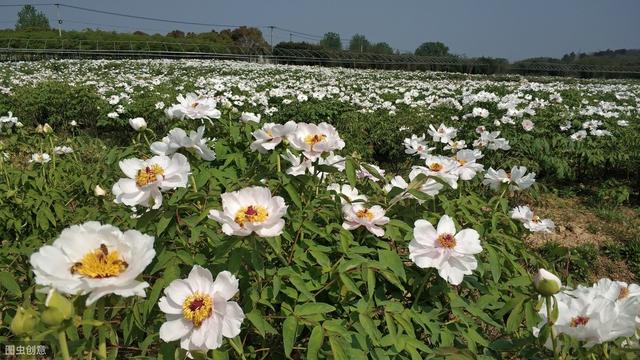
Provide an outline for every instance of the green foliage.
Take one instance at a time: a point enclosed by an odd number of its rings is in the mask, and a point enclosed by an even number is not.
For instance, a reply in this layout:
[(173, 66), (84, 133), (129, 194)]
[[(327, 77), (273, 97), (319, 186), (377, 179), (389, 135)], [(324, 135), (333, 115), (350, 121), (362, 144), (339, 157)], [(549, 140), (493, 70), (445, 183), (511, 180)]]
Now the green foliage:
[(368, 52), (370, 48), (371, 44), (370, 43), (365, 36), (365, 35), (360, 34), (357, 34), (353, 35), (349, 43), (349, 50), (353, 52)]
[(49, 30), (50, 28), (49, 21), (45, 14), (41, 11), (37, 11), (36, 8), (31, 5), (25, 5), (18, 13), (18, 19), (14, 29), (21, 31), (28, 30)]
[(441, 42), (424, 42), (415, 50), (414, 54), (417, 56), (445, 56), (449, 55), (449, 49), (446, 45)]
[(339, 34), (334, 32), (326, 32), (320, 42), (320, 46), (332, 50), (342, 50), (342, 44), (341, 39)]
[(33, 127), (39, 124), (49, 123), (53, 127), (60, 129), (68, 129), (70, 121), (76, 121), (80, 127), (95, 127), (96, 123), (100, 123), (101, 119), (105, 118), (108, 105), (101, 97), (97, 95), (94, 87), (79, 85), (69, 85), (61, 82), (51, 81), (46, 81), (33, 86), (27, 86), (16, 89), (15, 93), (12, 99), (14, 112), (26, 126)]

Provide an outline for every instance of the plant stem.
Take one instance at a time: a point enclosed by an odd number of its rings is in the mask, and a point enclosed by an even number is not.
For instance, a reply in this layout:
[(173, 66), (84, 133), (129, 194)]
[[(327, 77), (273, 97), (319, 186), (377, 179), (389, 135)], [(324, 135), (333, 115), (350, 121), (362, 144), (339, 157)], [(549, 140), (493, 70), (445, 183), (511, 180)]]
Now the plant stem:
[(65, 330), (63, 329), (58, 332), (58, 340), (63, 359), (65, 360), (69, 360), (71, 359), (69, 353), (66, 336)]
[[(98, 358), (103, 360), (107, 358), (106, 340), (106, 336), (104, 326), (98, 328), (99, 334), (99, 341), (98, 354)], [(104, 299), (99, 299), (97, 305), (97, 312), (98, 320), (104, 323), (105, 317), (105, 310)]]
[(416, 295), (415, 299), (413, 300), (413, 304), (417, 304), (422, 294), (426, 284), (429, 274), (428, 270), (420, 282), (420, 287), (417, 294)]
[(229, 342), (236, 352), (240, 355), (241, 359), (246, 360), (246, 358), (243, 351), (235, 342), (235, 338), (233, 339), (229, 339)]
[(546, 296), (545, 299), (547, 314), (547, 323), (549, 327), (553, 350), (554, 358), (556, 360), (558, 359), (557, 345), (557, 341), (555, 333), (554, 328), (553, 329), (554, 322), (551, 318), (552, 308), (551, 304), (551, 300), (552, 296)]

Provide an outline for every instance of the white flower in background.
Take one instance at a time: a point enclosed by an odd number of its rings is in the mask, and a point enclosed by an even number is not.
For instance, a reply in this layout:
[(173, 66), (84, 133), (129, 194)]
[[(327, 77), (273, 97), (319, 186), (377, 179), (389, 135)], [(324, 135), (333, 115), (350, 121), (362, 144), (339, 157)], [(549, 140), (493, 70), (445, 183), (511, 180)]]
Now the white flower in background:
[(432, 136), (432, 140), (436, 142), (440, 142), (445, 144), (457, 136), (457, 129), (454, 127), (448, 127), (442, 124), (436, 129), (433, 125), (429, 125), (428, 133)]
[[(333, 151), (329, 153), (329, 155), (323, 158), (322, 157), (318, 159), (318, 165), (323, 165), (330, 166), (335, 168), (340, 172), (344, 171), (345, 167), (345, 163), (346, 159), (342, 156), (336, 154), (335, 155)], [(323, 174), (325, 173), (320, 173)]]
[(281, 157), (291, 163), (291, 167), (285, 171), (286, 173), (293, 176), (298, 176), (303, 175), (307, 172), (312, 173), (314, 172), (313, 162), (305, 157), (303, 156), (293, 154), (288, 148), (285, 153), (281, 155)]
[(247, 123), (250, 122), (259, 123), (261, 118), (261, 116), (260, 114), (256, 114), (249, 112), (244, 112), (241, 114), (240, 121)]
[(346, 145), (340, 137), (338, 133), (332, 125), (323, 122), (317, 125), (316, 124), (298, 123), (296, 130), (287, 136), (291, 146), (295, 149), (301, 151), (310, 160), (314, 161), (323, 153), (341, 149)]
[(587, 132), (584, 130), (579, 130), (571, 135), (570, 138), (573, 141), (580, 141), (586, 138), (587, 136)]
[(476, 107), (474, 107), (471, 114), (473, 118), (474, 117), (486, 118), (489, 116), (489, 112), (487, 109)]
[(13, 116), (13, 113), (9, 111), (7, 116), (1, 116), (0, 119), (0, 127), (4, 126), (8, 127), (12, 127), (18, 123), (18, 118)]
[(189, 93), (185, 96), (181, 95), (177, 97), (178, 104), (173, 105), (165, 110), (165, 114), (170, 118), (185, 119), (219, 119), (222, 113), (216, 108), (217, 104), (214, 99), (205, 97), (200, 97), (193, 93)]
[(341, 202), (343, 205), (347, 203), (360, 202), (365, 202), (368, 200), (366, 196), (359, 194), (358, 189), (347, 184), (340, 185), (336, 183), (328, 185), (327, 190), (329, 191), (333, 191), (340, 195)]
[[(438, 194), (444, 185), (431, 178), (427, 178), (421, 186), (414, 190), (419, 191), (427, 195), (432, 197)], [(398, 188), (404, 190), (409, 190), (409, 184), (400, 176), (396, 176), (391, 179), (390, 183), (384, 186), (383, 190), (388, 193), (394, 188)], [(406, 191), (402, 196), (403, 199), (414, 198), (420, 203), (424, 203), (424, 200), (416, 198), (414, 195)], [(412, 172), (409, 177), (410, 181), (413, 181), (417, 175), (422, 172)]]
[(239, 287), (238, 279), (228, 271), (219, 272), (214, 281), (210, 271), (195, 264), (186, 279), (179, 279), (172, 281), (164, 291), (164, 296), (160, 298), (158, 303), (160, 310), (166, 315), (166, 322), (161, 326), (159, 335), (162, 340), (167, 342), (174, 341), (179, 339), (181, 348), (190, 351), (205, 351), (218, 348), (222, 345), (223, 337), (233, 338), (239, 335), (241, 330), (241, 325), (245, 317), (243, 310), (235, 301), (229, 301), (238, 293)]
[(342, 225), (345, 230), (354, 230), (361, 226), (363, 226), (370, 232), (378, 237), (384, 236), (384, 230), (380, 226), (389, 223), (389, 218), (385, 216), (385, 212), (383, 208), (378, 205), (372, 206), (370, 208), (361, 203), (354, 203), (352, 204), (345, 204), (342, 209), (344, 220)]
[(412, 134), (410, 138), (404, 138), (403, 142), (405, 149), (406, 154), (422, 156), (427, 154), (436, 149), (433, 147), (428, 147), (425, 139), (425, 135), (419, 136)]
[(94, 195), (98, 197), (101, 197), (106, 195), (106, 191), (99, 185), (96, 185), (94, 189)]
[(54, 153), (60, 155), (69, 154), (74, 152), (72, 148), (68, 146), (58, 146), (54, 147)]
[(619, 120), (617, 121), (617, 125), (618, 125), (622, 127), (627, 127), (629, 124), (630, 123), (626, 120)]
[(213, 139), (205, 138), (204, 137), (205, 126), (201, 126), (195, 131), (190, 131), (189, 135), (187, 135), (186, 131), (180, 128), (175, 128), (169, 131), (169, 134), (159, 142), (155, 142), (151, 144), (151, 150), (154, 154), (161, 155), (171, 155), (181, 148), (194, 149), (197, 156), (204, 160), (209, 161), (215, 160), (216, 153), (208, 146), (208, 142)]
[(423, 173), (427, 176), (440, 178), (448, 184), (455, 190), (458, 186), (457, 182), (458, 180), (458, 175), (456, 171), (458, 167), (458, 162), (448, 157), (442, 156), (435, 156), (429, 155), (425, 160), (425, 166), (414, 166), (409, 174), (409, 178), (412, 179), (419, 173)]
[(135, 118), (129, 119), (129, 123), (132, 128), (137, 131), (141, 131), (146, 129), (147, 128), (147, 124), (144, 118), (140, 117)]
[(210, 210), (209, 217), (222, 225), (222, 231), (228, 235), (246, 236), (254, 232), (261, 237), (270, 237), (280, 235), (284, 226), (285, 222), (282, 218), (285, 214), (287, 209), (283, 198), (279, 196), (272, 196), (269, 188), (253, 186), (221, 195), (223, 211), (215, 210)]
[(466, 181), (470, 180), (474, 178), (478, 172), (484, 171), (484, 166), (475, 161), (483, 157), (482, 153), (476, 149), (473, 150), (467, 149), (456, 152), (455, 159), (459, 166), (452, 171), (458, 175), (460, 179)]
[(511, 218), (522, 222), (523, 226), (532, 232), (542, 232), (551, 233), (555, 227), (555, 225), (553, 221), (549, 219), (542, 219), (533, 213), (533, 211), (527, 206), (519, 206), (512, 209), (510, 213)]
[(477, 134), (481, 134), (486, 131), (486, 127), (481, 125), (481, 126), (476, 127), (475, 131)]
[(161, 192), (168, 190), (187, 186), (188, 178), (190, 171), (190, 166), (185, 156), (181, 154), (177, 153), (170, 157), (161, 155), (155, 156), (147, 160), (135, 159), (135, 158), (123, 160), (119, 162), (119, 166), (127, 178), (122, 178), (113, 185), (112, 192), (116, 197), (115, 202), (124, 204), (128, 206), (140, 205), (157, 209), (162, 205), (162, 196)]
[[(369, 179), (375, 182), (379, 181), (380, 179), (368, 170), (364, 166), (360, 166), (360, 167), (356, 172), (356, 176), (359, 180), (364, 178)], [(367, 165), (375, 170), (380, 176), (384, 177), (385, 171), (379, 167), (373, 164), (367, 164)]]
[(51, 158), (49, 154), (45, 153), (34, 153), (29, 161), (31, 163), (37, 163), (42, 164), (50, 162)]
[(107, 117), (113, 119), (117, 119), (119, 116), (120, 115), (116, 112), (111, 112), (107, 114)]
[(116, 95), (112, 95), (108, 100), (109, 104), (114, 105), (118, 104), (120, 100), (120, 97)]
[(515, 191), (527, 189), (529, 187), (535, 182), (535, 173), (532, 172), (526, 175), (527, 168), (523, 166), (514, 166), (509, 173), (502, 169), (497, 170), (497, 171), (491, 168), (485, 173), (485, 177), (483, 181), (483, 185), (487, 185), (494, 190), (499, 190), (502, 184), (509, 184), (509, 191)]
[(528, 132), (534, 129), (534, 123), (530, 120), (527, 119), (523, 120), (521, 124), (524, 130)]
[(409, 245), (409, 258), (420, 268), (436, 268), (440, 276), (448, 282), (454, 285), (458, 285), (462, 282), (464, 275), (470, 275), (477, 267), (477, 261), (474, 256), (482, 251), (478, 232), (473, 229), (463, 229), (457, 233), (454, 222), (447, 214), (440, 218), (436, 228), (428, 221), (421, 219), (416, 221), (414, 225), (413, 238)]
[(295, 131), (297, 127), (297, 123), (290, 121), (284, 124), (265, 123), (261, 129), (255, 130), (252, 134), (256, 140), (249, 146), (253, 151), (257, 151), (265, 155), (269, 151), (274, 150), (276, 146), (282, 142), (287, 136)]
[(125, 297), (134, 296), (145, 296), (145, 289), (149, 284), (135, 280), (151, 262), (156, 254), (153, 248), (154, 238), (134, 230), (122, 231), (111, 225), (103, 225), (94, 220), (83, 224), (72, 226), (64, 230), (52, 245), (45, 245), (30, 257), (37, 284), (53, 288), (62, 293), (73, 295), (89, 294), (85, 305), (90, 305), (103, 296), (114, 294)]
[(465, 140), (460, 140), (458, 141), (449, 141), (448, 144), (443, 147), (443, 150), (450, 150), (453, 152), (455, 152), (459, 150), (465, 149), (467, 145), (466, 144)]
[(571, 128), (572, 126), (572, 125), (571, 121), (566, 121), (566, 122), (559, 126), (559, 127), (561, 131), (565, 131)]
[(155, 109), (160, 110), (161, 110), (165, 108), (165, 103), (161, 101), (155, 104)]

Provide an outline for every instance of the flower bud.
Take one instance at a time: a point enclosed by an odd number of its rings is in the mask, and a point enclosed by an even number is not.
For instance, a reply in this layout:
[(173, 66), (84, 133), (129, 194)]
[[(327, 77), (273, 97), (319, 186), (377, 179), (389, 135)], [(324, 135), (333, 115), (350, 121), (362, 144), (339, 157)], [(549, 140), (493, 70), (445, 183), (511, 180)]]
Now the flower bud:
[(45, 123), (42, 128), (43, 133), (48, 134), (48, 133), (52, 133), (53, 131), (52, 127), (47, 123)]
[(65, 320), (70, 318), (74, 315), (75, 311), (72, 302), (68, 299), (59, 293), (55, 289), (51, 289), (49, 292), (45, 302), (45, 306), (49, 309), (53, 309), (58, 311)]
[(146, 129), (147, 125), (146, 121), (141, 117), (137, 117), (139, 118), (134, 118), (129, 120), (129, 123), (132, 128), (137, 131), (141, 131)]
[(539, 269), (533, 280), (535, 289), (543, 296), (550, 296), (555, 294), (559, 292), (561, 288), (562, 284), (559, 278), (555, 275), (544, 269)]
[(36, 128), (36, 133), (44, 133), (43, 127), (40, 123)]
[(100, 197), (104, 196), (106, 195), (106, 191), (104, 189), (99, 186), (101, 185), (96, 185), (95, 189), (94, 187), (94, 192), (95, 196)]
[(53, 308), (46, 308), (41, 314), (41, 320), (45, 325), (50, 326), (55, 326), (59, 325), (65, 320), (63, 315), (62, 312), (57, 309)]
[(20, 336), (28, 335), (32, 332), (35, 327), (37, 323), (36, 315), (33, 310), (20, 307), (17, 311), (10, 325), (10, 329), (15, 335)]

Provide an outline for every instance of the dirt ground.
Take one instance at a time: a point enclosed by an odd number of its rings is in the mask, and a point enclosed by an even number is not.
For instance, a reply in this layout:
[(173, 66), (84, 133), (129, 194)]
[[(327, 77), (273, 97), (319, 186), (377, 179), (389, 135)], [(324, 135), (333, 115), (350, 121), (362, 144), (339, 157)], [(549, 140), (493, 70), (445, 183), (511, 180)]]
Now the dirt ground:
[(597, 260), (593, 267), (594, 278), (606, 277), (627, 282), (634, 281), (638, 278), (623, 260), (614, 260), (603, 254), (602, 246), (615, 242), (625, 242), (632, 238), (640, 238), (640, 213), (636, 210), (630, 208), (622, 207), (612, 210), (598, 210), (589, 206), (584, 199), (577, 197), (563, 198), (550, 194), (546, 194), (530, 205), (535, 214), (543, 218), (549, 218), (553, 220), (556, 226), (555, 232), (551, 234), (535, 233), (524, 240), (531, 248), (537, 248), (551, 242), (570, 248), (586, 245), (594, 245), (600, 249)]

